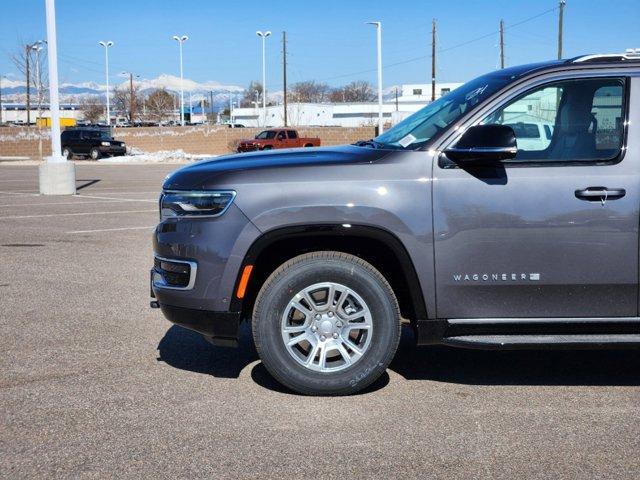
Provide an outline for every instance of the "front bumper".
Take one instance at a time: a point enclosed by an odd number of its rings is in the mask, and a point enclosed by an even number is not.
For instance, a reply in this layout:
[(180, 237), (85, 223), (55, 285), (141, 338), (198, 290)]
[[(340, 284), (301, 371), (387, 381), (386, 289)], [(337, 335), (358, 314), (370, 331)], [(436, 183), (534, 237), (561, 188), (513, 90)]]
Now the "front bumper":
[(116, 146), (100, 146), (99, 149), (102, 155), (107, 156), (122, 156), (126, 154), (126, 147)]
[(243, 144), (239, 144), (236, 152), (241, 153), (255, 151), (261, 150), (259, 145)]
[(238, 343), (240, 316), (240, 312), (218, 312), (198, 310), (172, 306), (159, 303), (160, 307), (164, 315), (168, 320), (176, 325), (195, 331), (203, 335), (216, 346), (231, 347), (236, 347)]
[(153, 276), (157, 266), (151, 271), (151, 296), (155, 298), (167, 319), (176, 324), (201, 333), (216, 344), (228, 344), (236, 341), (241, 313), (230, 310), (237, 278), (245, 255), (249, 247), (260, 234), (259, 230), (251, 223), (234, 203), (222, 216), (215, 218), (172, 218), (160, 223), (154, 232), (153, 243), (154, 256), (165, 260), (169, 263), (183, 264), (189, 268), (163, 279)]

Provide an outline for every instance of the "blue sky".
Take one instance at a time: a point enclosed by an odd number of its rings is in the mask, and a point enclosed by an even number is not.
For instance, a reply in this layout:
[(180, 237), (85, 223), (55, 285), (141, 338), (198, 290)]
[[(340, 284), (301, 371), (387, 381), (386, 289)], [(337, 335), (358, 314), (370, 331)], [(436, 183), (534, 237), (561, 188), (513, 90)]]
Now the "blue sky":
[[(178, 48), (171, 35), (186, 34), (191, 36), (184, 49), (185, 77), (201, 82), (212, 80), (226, 84), (243, 85), (261, 77), (261, 51), (256, 29), (270, 30), (275, 34), (267, 40), (267, 85), (270, 90), (281, 89), (281, 32), (286, 29), (289, 39), (289, 82), (316, 79), (336, 86), (359, 78), (375, 82), (375, 29), (363, 22), (380, 19), (383, 25), (384, 85), (428, 82), (430, 75), (430, 31), (432, 17), (438, 24), (438, 76), (440, 81), (464, 81), (498, 66), (498, 22), (503, 17), (506, 27), (506, 58), (509, 65), (554, 58), (556, 54), (557, 0), (525, 0), (443, 1), (324, 0), (320, 2), (203, 0), (116, 0), (104, 1), (56, 0), (61, 81), (77, 83), (85, 81), (104, 82), (102, 47), (97, 44), (100, 39), (116, 42), (110, 53), (112, 74), (130, 70), (147, 79), (165, 73), (178, 75)], [(565, 12), (565, 57), (588, 53), (621, 51), (629, 47), (640, 47), (640, 5), (638, 0), (567, 0)], [(45, 38), (44, 0), (0, 0), (0, 74), (12, 76), (17, 73), (8, 57), (20, 43)]]

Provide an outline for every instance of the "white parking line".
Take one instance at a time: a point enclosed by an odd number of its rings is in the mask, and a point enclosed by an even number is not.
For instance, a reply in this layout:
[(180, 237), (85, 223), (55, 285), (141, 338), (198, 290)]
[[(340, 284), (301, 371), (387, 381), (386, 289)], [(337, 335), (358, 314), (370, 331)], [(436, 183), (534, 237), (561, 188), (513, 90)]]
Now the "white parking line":
[(115, 228), (105, 229), (83, 230), (71, 231), (65, 232), (68, 234), (81, 234), (88, 233), (105, 232), (120, 231), (131, 230), (152, 229), (156, 226), (144, 226), (142, 227), (129, 227)]
[[(122, 199), (111, 197), (99, 196), (89, 195), (77, 194), (72, 197), (79, 198), (89, 198), (96, 199), (109, 200), (121, 202), (151, 202), (156, 203), (159, 201), (156, 199)], [(88, 203), (87, 201), (83, 203)]]
[[(9, 207), (38, 206), (45, 206), (68, 205), (75, 205), (100, 204), (121, 203), (136, 202), (140, 202), (157, 203), (157, 200), (152, 200), (142, 199), (138, 200), (130, 199), (114, 199), (106, 200), (99, 201), (81, 201), (49, 203), (24, 203), (4, 204), (0, 204), (0, 207)], [(95, 198), (93, 197), (87, 197), (90, 198)]]
[[(91, 194), (96, 193), (100, 194), (104, 193), (113, 194), (120, 194), (118, 195), (127, 194), (137, 194), (150, 193), (159, 194), (161, 190), (155, 189), (157, 190), (149, 190), (127, 191), (123, 191), (115, 189), (90, 189), (92, 190), (87, 190), (87, 194)], [(82, 192), (77, 195), (83, 195)]]
[(0, 194), (7, 195), (18, 195), (35, 196), (39, 196), (39, 193), (33, 193), (30, 191), (10, 191), (12, 192), (6, 191), (0, 191)]
[(69, 213), (52, 214), (32, 215), (10, 216), (0, 216), (0, 220), (15, 219), (41, 218), (48, 217), (71, 216), (103, 215), (110, 214), (142, 213), (155, 212), (157, 213), (157, 208), (152, 210), (140, 210), (118, 211), (105, 211), (91, 212)]

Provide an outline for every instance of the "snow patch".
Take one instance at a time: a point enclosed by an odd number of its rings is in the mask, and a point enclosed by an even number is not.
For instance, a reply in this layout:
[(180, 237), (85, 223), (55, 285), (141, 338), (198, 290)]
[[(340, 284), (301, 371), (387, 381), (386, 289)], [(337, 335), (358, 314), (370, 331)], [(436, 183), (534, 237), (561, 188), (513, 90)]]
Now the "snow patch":
[(145, 152), (135, 148), (131, 148), (129, 153), (123, 156), (109, 157), (103, 158), (97, 161), (104, 163), (176, 163), (193, 162), (217, 157), (219, 155), (203, 154), (193, 154), (187, 153), (182, 150), (163, 151), (153, 152)]

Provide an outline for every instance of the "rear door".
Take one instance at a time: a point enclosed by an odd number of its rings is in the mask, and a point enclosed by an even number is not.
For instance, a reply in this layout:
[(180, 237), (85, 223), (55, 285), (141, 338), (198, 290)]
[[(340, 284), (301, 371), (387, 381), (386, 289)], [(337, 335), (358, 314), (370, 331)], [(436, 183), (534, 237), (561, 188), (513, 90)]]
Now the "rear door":
[(612, 76), (605, 78), (569, 78), (521, 88), (492, 109), (479, 112), (470, 124), (485, 123), (542, 125), (551, 137), (534, 136), (532, 127), (519, 127), (526, 132), (515, 159), (495, 167), (460, 168), (442, 155), (434, 168), (433, 188), (437, 315), (442, 318), (613, 317), (632, 317), (638, 315), (638, 244), (640, 165), (638, 138), (628, 135), (628, 106), (640, 101), (637, 82), (632, 92), (630, 78)]

